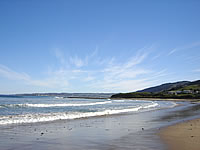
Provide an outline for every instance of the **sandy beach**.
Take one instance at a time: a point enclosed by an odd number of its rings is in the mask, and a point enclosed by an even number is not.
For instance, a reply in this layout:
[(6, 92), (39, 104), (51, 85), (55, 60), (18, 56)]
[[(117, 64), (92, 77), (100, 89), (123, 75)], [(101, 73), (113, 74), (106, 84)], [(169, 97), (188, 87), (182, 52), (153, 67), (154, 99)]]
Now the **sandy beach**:
[[(57, 149), (58, 150), (119, 150), (131, 150), (135, 149), (144, 150), (166, 150), (169, 143), (167, 142), (168, 140), (163, 138), (168, 136), (161, 136), (161, 137), (157, 134), (160, 130), (160, 129), (164, 128), (165, 129), (161, 131), (167, 130), (164, 127), (169, 126), (178, 122), (183, 122), (183, 121), (199, 114), (199, 110), (200, 104), (195, 104), (187, 103), (183, 102), (182, 104), (177, 107), (166, 109), (162, 109), (154, 111), (149, 111), (141, 113), (128, 113), (120, 115), (111, 115), (99, 117), (94, 117), (82, 119), (70, 120), (60, 120), (51, 122), (41, 123), (37, 123), (16, 125), (0, 126), (0, 146), (1, 150), (31, 150), (35, 149), (46, 150), (46, 149), (51, 150)], [(188, 129), (196, 130), (195, 125), (197, 123), (192, 123), (193, 127), (188, 127), (187, 133), (192, 131)], [(191, 134), (189, 138), (198, 139), (196, 132), (195, 134)]]
[(176, 124), (172, 126), (170, 126), (164, 129), (160, 132), (160, 135), (161, 137), (168, 146), (168, 149), (171, 150), (199, 150), (200, 146), (200, 119), (193, 119), (195, 120), (185, 121), (186, 122)]

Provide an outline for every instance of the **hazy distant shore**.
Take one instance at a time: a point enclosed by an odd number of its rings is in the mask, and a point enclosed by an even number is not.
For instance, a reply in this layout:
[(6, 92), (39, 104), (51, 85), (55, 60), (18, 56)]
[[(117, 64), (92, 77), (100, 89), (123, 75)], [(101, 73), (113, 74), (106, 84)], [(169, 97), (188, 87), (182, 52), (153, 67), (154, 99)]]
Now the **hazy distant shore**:
[[(170, 101), (181, 102), (179, 101), (185, 102), (189, 101), (190, 102), (200, 102), (200, 99), (177, 99), (163, 98), (114, 98), (108, 97), (107, 99), (122, 100), (124, 99), (129, 100), (129, 99), (132, 100), (140, 100), (155, 101)], [(75, 97), (71, 96), (69, 97), (65, 97), (68, 98), (73, 98), (88, 99), (104, 99), (106, 98), (98, 97), (77, 97), (79, 96)]]

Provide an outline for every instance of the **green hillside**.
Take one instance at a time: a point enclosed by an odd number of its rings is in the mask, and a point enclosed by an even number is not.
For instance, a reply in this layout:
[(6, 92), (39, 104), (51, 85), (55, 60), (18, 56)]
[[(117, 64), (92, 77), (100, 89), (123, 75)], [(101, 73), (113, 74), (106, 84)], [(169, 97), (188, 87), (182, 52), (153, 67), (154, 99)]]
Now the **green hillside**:
[[(200, 99), (200, 80), (192, 82), (180, 82), (166, 84), (159, 86), (148, 88), (147, 90), (145, 89), (141, 91), (148, 91), (154, 89), (152, 90), (157, 91), (161, 89), (162, 86), (162, 88), (161, 92), (143, 92), (139, 91), (137, 92), (123, 93), (119, 93), (111, 96), (111, 98), (163, 98), (170, 99), (168, 98), (175, 99)], [(165, 85), (166, 89), (164, 87)], [(170, 84), (170, 86), (168, 85)], [(169, 87), (171, 86), (171, 88)], [(158, 89), (156, 89), (157, 87)]]
[(176, 89), (182, 91), (185, 90), (189, 90), (200, 91), (200, 85), (190, 85), (180, 88)]

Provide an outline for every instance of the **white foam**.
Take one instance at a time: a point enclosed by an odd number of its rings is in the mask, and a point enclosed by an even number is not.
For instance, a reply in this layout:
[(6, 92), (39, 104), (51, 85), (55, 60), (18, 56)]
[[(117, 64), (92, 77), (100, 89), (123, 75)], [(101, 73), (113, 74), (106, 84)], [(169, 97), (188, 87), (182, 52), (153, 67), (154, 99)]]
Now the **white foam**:
[(125, 100), (112, 100), (115, 102), (125, 102)]
[(150, 105), (143, 106), (144, 109), (150, 108), (158, 106), (158, 103), (152, 102), (152, 104)]
[(82, 103), (72, 104), (68, 103), (52, 104), (28, 104), (30, 103), (22, 104), (10, 104), (4, 106), (8, 107), (70, 107), (83, 106), (87, 106), (98, 105), (102, 105), (110, 103), (112, 103), (112, 101), (106, 101), (102, 102), (88, 103)]
[(175, 102), (171, 102), (172, 106), (171, 104), (170, 108), (173, 108), (179, 105)]
[(173, 107), (177, 106), (178, 104), (175, 102), (171, 102), (173, 103)]
[(59, 99), (63, 99), (65, 97), (59, 97), (57, 96), (54, 98)]
[(38, 114), (28, 114), (24, 115), (8, 116), (4, 116), (0, 117), (0, 123), (1, 125), (10, 124), (16, 124), (27, 123), (44, 122), (50, 121), (61, 120), (74, 119), (91, 117), (108, 115), (125, 113), (132, 112), (136, 112), (140, 110), (141, 109), (145, 109), (155, 107), (159, 104), (156, 103), (152, 103), (152, 104), (145, 106), (140, 106), (133, 108), (124, 109), (112, 110), (111, 109), (103, 111), (97, 112), (89, 112), (83, 113), (79, 112), (69, 113), (56, 113)]

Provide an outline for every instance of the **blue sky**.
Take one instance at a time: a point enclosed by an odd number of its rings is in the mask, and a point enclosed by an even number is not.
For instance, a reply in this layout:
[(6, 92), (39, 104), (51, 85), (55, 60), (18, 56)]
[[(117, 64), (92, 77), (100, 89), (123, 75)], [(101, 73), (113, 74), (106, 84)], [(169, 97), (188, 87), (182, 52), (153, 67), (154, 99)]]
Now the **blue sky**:
[(163, 83), (185, 80), (195, 80), (200, 79), (200, 0), (171, 0), (165, 1), (153, 0), (66, 0), (0, 0), (0, 93), (18, 93), (41, 92), (127, 92), (134, 91)]

